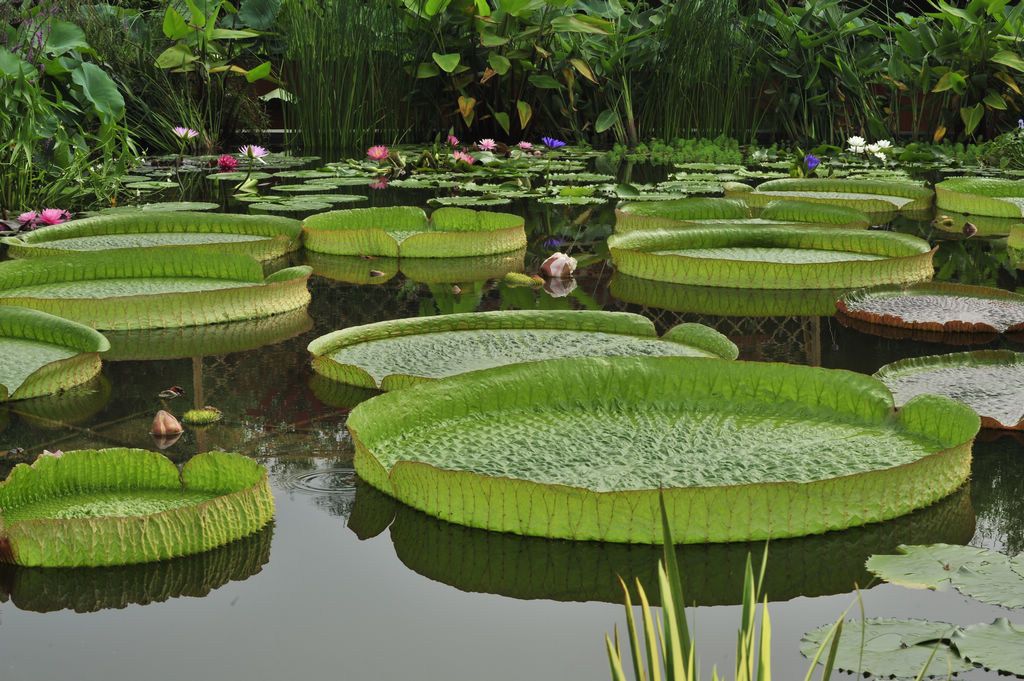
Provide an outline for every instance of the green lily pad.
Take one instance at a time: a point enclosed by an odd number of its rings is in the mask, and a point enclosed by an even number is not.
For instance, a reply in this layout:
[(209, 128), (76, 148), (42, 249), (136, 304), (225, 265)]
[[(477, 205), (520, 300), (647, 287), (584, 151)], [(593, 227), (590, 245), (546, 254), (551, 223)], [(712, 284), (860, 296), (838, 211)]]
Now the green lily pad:
[(1024, 606), (1024, 557), (1009, 558), (995, 551), (989, 560), (968, 562), (960, 567), (951, 577), (951, 582), (958, 591), (979, 601), (1009, 608), (1020, 608)]
[(850, 229), (865, 229), (870, 223), (867, 215), (861, 211), (847, 207), (780, 199), (763, 206), (750, 206), (740, 199), (730, 198), (693, 198), (679, 200), (638, 204), (628, 203), (620, 205), (616, 211), (616, 232), (657, 227), (728, 224), (735, 225), (806, 225), (844, 227)]
[(506, 197), (489, 197), (467, 196), (450, 196), (448, 197), (436, 197), (428, 200), (428, 204), (432, 206), (471, 206), (476, 207), (506, 205), (511, 204), (511, 199)]
[(143, 250), (118, 250), (62, 256), (51, 256), (0, 263), (0, 304), (13, 304), (49, 312), (100, 329), (126, 329), (196, 325), (267, 316), (304, 307), (311, 297), (305, 285), (312, 268), (296, 267), (283, 269), (265, 278), (260, 264), (248, 256), (181, 249), (154, 248)]
[(514, 215), (449, 207), (434, 211), (429, 221), (423, 209), (407, 206), (341, 210), (310, 216), (303, 222), (304, 242), (308, 250), (337, 255), (401, 256), (414, 258), (479, 256), (519, 250), (527, 246), (523, 219)]
[(610, 182), (615, 180), (613, 175), (583, 172), (578, 173), (552, 173), (547, 175), (547, 179), (552, 182), (559, 183), (569, 183), (574, 184), (589, 183)]
[(943, 544), (902, 546), (896, 547), (897, 555), (876, 554), (867, 559), (866, 568), (887, 582), (915, 588), (941, 589), (948, 586), (953, 575), (963, 566), (972, 566), (996, 559), (1006, 559), (1002, 555), (985, 549), (967, 546)]
[(40, 311), (8, 305), (0, 305), (0, 401), (27, 399), (60, 392), (89, 381), (99, 373), (101, 364), (99, 354), (109, 349), (109, 343), (102, 335), (87, 326)]
[(990, 669), (1019, 676), (1024, 676), (1024, 628), (1015, 625), (1004, 618), (998, 618), (990, 624), (978, 624), (960, 629), (953, 634), (952, 642), (963, 657)]
[(288, 199), (275, 202), (256, 202), (248, 204), (250, 212), (254, 214), (281, 212), (286, 213), (310, 213), (328, 210), (332, 205), (328, 202), (309, 197), (301, 197), (303, 198)]
[(870, 323), (942, 333), (1004, 333), (1024, 330), (1024, 295), (995, 288), (933, 282), (927, 282), (904, 287), (881, 287), (857, 290), (844, 294), (836, 303), (836, 307), (847, 316)]
[(248, 178), (256, 180), (266, 179), (272, 177), (270, 173), (258, 171), (254, 171), (250, 173), (243, 171), (231, 171), (229, 172), (221, 172), (207, 175), (206, 179), (217, 181), (242, 181)]
[(146, 181), (130, 182), (125, 184), (124, 186), (131, 189), (150, 190), (156, 190), (169, 189), (178, 187), (178, 183), (173, 181), (145, 180)]
[(8, 252), (12, 257), (21, 258), (82, 252), (174, 246), (198, 248), (220, 252), (245, 254), (260, 260), (270, 260), (300, 247), (301, 225), (299, 221), (281, 217), (259, 218), (241, 215), (186, 212), (143, 211), (100, 216), (71, 221), (0, 240), (8, 246)]
[(341, 178), (337, 172), (312, 169), (305, 169), (303, 170), (289, 170), (277, 172), (272, 175), (277, 178), (296, 178), (303, 179), (336, 178)]
[(106, 208), (99, 211), (102, 214), (117, 214), (126, 212), (141, 211), (161, 211), (165, 212), (184, 211), (200, 211), (215, 210), (219, 208), (219, 204), (210, 202), (190, 201), (169, 201), (165, 202), (159, 202), (136, 205), (121, 205), (116, 207)]
[(852, 207), (870, 214), (876, 219), (884, 219), (899, 212), (910, 213), (931, 210), (934, 195), (931, 190), (914, 183), (867, 180), (818, 178), (790, 178), (767, 181), (754, 189), (741, 185), (726, 185), (726, 195), (742, 198), (753, 204), (763, 204), (778, 198), (789, 198)]
[(645, 229), (612, 235), (608, 240), (611, 257), (619, 271), (637, 277), (676, 283), (727, 287), (769, 289), (777, 288), (812, 289), (845, 288), (892, 283), (911, 283), (930, 279), (933, 273), (932, 258), (934, 251), (925, 240), (903, 234), (814, 227), (717, 225), (708, 227)]
[(61, 456), (42, 456), (32, 465), (18, 464), (0, 487), (0, 561), (29, 566), (63, 567), (117, 565), (154, 561), (205, 551), (258, 531), (270, 521), (274, 507), (265, 467), (244, 456), (221, 452), (202, 453), (189, 460), (180, 473), (172, 461), (152, 451), (121, 449), (67, 451)]
[(983, 428), (1024, 429), (1024, 354), (1005, 350), (982, 350), (978, 351), (904, 359), (881, 367), (875, 374), (893, 393), (896, 405), (900, 405), (917, 395), (928, 393), (944, 395), (967, 404), (981, 417)]
[(603, 197), (583, 196), (577, 196), (567, 195), (565, 196), (549, 196), (538, 199), (539, 203), (559, 205), (594, 205), (607, 203), (607, 199)]
[[(853, 620), (844, 623), (835, 660), (836, 668), (849, 672), (882, 677), (915, 678), (924, 671), (926, 676), (937, 676), (966, 671), (975, 666), (960, 657), (943, 640), (955, 635), (956, 627), (950, 624), (916, 619), (869, 619), (865, 621)], [(801, 652), (807, 657), (813, 657), (831, 628), (830, 624), (804, 635), (801, 641)], [(818, 662), (823, 664), (826, 654)]]
[(660, 500), (664, 500), (676, 543), (736, 541), (811, 534), (900, 516), (955, 491), (969, 475), (971, 443), (980, 425), (977, 416), (961, 403), (934, 395), (920, 396), (895, 413), (888, 390), (873, 378), (852, 373), (799, 366), (690, 357), (608, 357), (557, 359), (470, 372), (384, 394), (357, 406), (346, 422), (356, 447), (355, 468), (363, 480), (413, 507), (449, 521), (485, 529), (551, 537), (649, 543), (661, 541)]
[(458, 314), (388, 321), (348, 328), (319, 337), (309, 344), (314, 370), (336, 381), (387, 391), (474, 370), (561, 357), (636, 356), (687, 356), (736, 358), (736, 346), (712, 329), (696, 324), (677, 326), (659, 340), (652, 322), (640, 316), (627, 313), (587, 311), (536, 311), (530, 310)]
[(954, 177), (935, 184), (937, 208), (994, 217), (1017, 218), (1024, 216), (1024, 180), (1014, 180), (986, 177)]

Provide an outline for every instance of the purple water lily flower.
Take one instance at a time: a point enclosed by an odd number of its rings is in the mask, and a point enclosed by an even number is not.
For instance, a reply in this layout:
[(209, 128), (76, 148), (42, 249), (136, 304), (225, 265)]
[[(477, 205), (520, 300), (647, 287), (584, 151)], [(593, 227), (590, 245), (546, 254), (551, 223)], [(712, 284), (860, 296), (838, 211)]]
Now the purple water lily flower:
[(805, 168), (809, 171), (814, 170), (820, 163), (820, 159), (811, 154), (807, 154), (804, 159)]
[(548, 137), (542, 137), (541, 140), (549, 149), (555, 149), (566, 145), (567, 144), (563, 141)]

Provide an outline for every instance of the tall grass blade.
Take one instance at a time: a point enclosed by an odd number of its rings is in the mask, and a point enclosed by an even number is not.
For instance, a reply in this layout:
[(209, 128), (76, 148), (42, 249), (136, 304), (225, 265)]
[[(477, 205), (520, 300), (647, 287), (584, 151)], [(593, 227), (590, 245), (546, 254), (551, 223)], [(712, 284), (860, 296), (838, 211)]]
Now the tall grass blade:
[[(634, 678), (638, 681), (646, 681), (642, 665), (640, 645), (636, 628), (632, 602), (625, 582), (619, 577), (620, 583), (623, 589), (627, 623), (627, 627), (634, 668)], [(638, 582), (638, 591), (641, 595), (642, 609), (646, 619), (649, 607), (645, 601), (642, 588)], [(618, 632), (616, 627), (616, 646), (618, 649)], [(646, 628), (645, 631), (645, 638), (649, 639)], [(651, 651), (648, 651), (649, 656)]]
[[(658, 640), (661, 634), (660, 627), (656, 632), (650, 606), (645, 592), (638, 579), (637, 584), (638, 593), (641, 600), (644, 623), (646, 650), (650, 681), (661, 681), (661, 657), (659, 653)], [(643, 681), (643, 677), (639, 672), (636, 677), (637, 681)]]
[(830, 679), (838, 649), (839, 643), (843, 628), (843, 619), (838, 621), (833, 637), (828, 657), (826, 661), (822, 675), (822, 681), (827, 681)]
[(689, 632), (685, 616), (685, 604), (677, 558), (663, 494), (660, 499), (660, 507), (662, 524), (664, 559), (664, 565), (673, 602), (677, 605), (675, 620), (675, 626), (679, 634), (681, 648), (680, 653), (683, 660), (689, 660), (691, 656), (692, 638)]

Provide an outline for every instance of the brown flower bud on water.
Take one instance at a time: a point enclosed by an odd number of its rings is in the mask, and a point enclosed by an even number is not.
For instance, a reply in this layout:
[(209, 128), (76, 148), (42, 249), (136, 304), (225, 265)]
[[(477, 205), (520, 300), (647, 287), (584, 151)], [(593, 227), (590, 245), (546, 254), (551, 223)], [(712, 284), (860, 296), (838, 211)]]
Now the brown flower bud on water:
[(163, 436), (179, 434), (184, 431), (179, 421), (171, 414), (164, 410), (160, 410), (156, 415), (153, 422), (151, 430), (151, 435)]
[(576, 268), (577, 264), (576, 259), (560, 252), (556, 252), (547, 258), (542, 264), (540, 269), (542, 274), (547, 277), (554, 278), (566, 278), (572, 275)]
[(969, 222), (965, 222), (962, 231), (964, 235), (964, 238), (969, 238), (977, 234), (978, 229), (973, 223)]

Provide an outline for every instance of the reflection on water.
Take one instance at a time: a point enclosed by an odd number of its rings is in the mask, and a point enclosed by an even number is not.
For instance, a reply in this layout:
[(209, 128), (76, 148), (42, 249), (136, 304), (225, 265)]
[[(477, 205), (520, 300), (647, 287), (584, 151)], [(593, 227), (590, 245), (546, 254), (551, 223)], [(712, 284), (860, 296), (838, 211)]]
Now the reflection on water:
[[(465, 591), (494, 593), (521, 599), (622, 602), (618, 575), (631, 585), (638, 578), (656, 601), (656, 566), (663, 553), (661, 546), (556, 540), (487, 531), (448, 523), (401, 504), (362, 482), (358, 488), (348, 526), (361, 540), (373, 537), (388, 527), (398, 558), (412, 570)], [(967, 543), (975, 532), (975, 520), (968, 486), (927, 508), (893, 520), (839, 532), (776, 541), (769, 544), (769, 567), (765, 576), (765, 592), (772, 601), (848, 592), (873, 581), (863, 564), (870, 554), (891, 552), (898, 544)], [(747, 555), (758, 561), (764, 550), (763, 542), (684, 545), (676, 546), (687, 602), (703, 606), (740, 603)]]
[(126, 566), (83, 568), (31, 568), (0, 563), (0, 601), (10, 601), (20, 609), (38, 612), (49, 612), (68, 609), (79, 613), (94, 612), (105, 609), (122, 609), (132, 604), (145, 605), (183, 596), (202, 597), (231, 581), (243, 581), (260, 572), (269, 560), (273, 528), (273, 522), (258, 532), (213, 550), (167, 561)]

